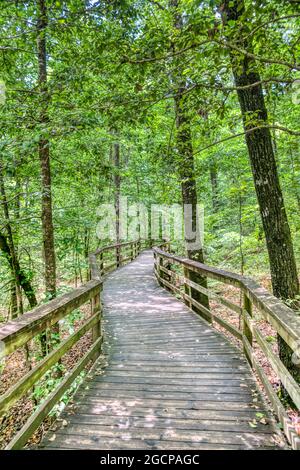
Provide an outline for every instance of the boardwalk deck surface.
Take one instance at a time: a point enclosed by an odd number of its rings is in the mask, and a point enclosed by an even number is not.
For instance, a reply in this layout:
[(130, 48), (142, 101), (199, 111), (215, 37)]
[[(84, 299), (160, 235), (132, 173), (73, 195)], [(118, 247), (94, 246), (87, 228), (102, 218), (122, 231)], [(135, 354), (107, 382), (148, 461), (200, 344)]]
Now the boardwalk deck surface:
[[(79, 388), (74, 400), (75, 406), (68, 408), (64, 414), (63, 425), (48, 434), (42, 443), (42, 447), (56, 449), (237, 449), (274, 448), (274, 424), (258, 392), (254, 377), (242, 354), (220, 334), (187, 308), (184, 304), (158, 285), (153, 275), (153, 252), (145, 251), (133, 262), (109, 275), (103, 287), (106, 366), (101, 360), (90, 378)], [(264, 413), (267, 424), (260, 423), (261, 416), (256, 413)]]

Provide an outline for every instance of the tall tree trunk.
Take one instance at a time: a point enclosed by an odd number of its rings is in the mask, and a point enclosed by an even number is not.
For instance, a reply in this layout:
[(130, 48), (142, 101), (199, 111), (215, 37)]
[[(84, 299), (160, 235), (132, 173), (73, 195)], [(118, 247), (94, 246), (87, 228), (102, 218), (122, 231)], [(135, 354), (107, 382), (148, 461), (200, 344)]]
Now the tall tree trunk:
[(11, 282), (10, 302), (9, 309), (9, 314), (8, 316), (9, 320), (13, 320), (17, 318), (18, 314), (18, 306), (17, 293), (15, 279), (13, 278)]
[[(299, 285), (291, 235), (279, 179), (270, 130), (268, 126), (268, 116), (263, 93), (260, 76), (255, 61), (251, 58), (236, 52), (230, 56), (235, 83), (238, 88), (260, 83), (249, 88), (239, 88), (237, 92), (244, 124), (246, 142), (248, 149), (257, 197), (265, 235), (269, 259), (273, 291), (275, 296), (284, 299), (294, 299), (299, 292)], [(228, 21), (236, 21), (236, 26), (234, 35), (228, 33), (228, 38), (240, 47), (250, 52), (252, 51), (251, 43), (242, 37), (248, 33), (243, 30), (245, 8), (243, 0), (223, 0), (220, 9), (224, 26), (226, 27)], [(296, 379), (300, 382), (300, 370), (293, 365), (291, 358), (292, 352), (280, 336), (278, 340), (280, 357)], [(251, 131), (254, 127), (262, 126), (263, 128)]]
[(211, 183), (212, 201), (212, 209), (213, 213), (217, 213), (218, 212), (219, 204), (218, 183), (218, 173), (216, 161), (212, 158), (210, 161), (209, 165), (210, 179)]
[[(42, 221), (43, 243), (43, 249), (45, 268), (45, 287), (48, 300), (53, 299), (56, 295), (56, 262), (54, 242), (54, 232), (52, 214), (52, 196), (49, 140), (44, 134), (49, 122), (48, 112), (49, 102), (49, 96), (47, 82), (47, 63), (46, 36), (47, 24), (48, 22), (46, 0), (37, 0), (37, 42), (38, 64), (38, 76), (40, 96), (40, 117), (39, 121), (42, 128), (38, 148), (41, 172), (42, 194)], [(59, 324), (52, 329), (54, 338), (50, 339), (53, 344), (59, 341)], [(45, 337), (44, 341), (43, 354), (47, 352), (45, 348)]]
[[(186, 99), (186, 83), (181, 70), (180, 64), (177, 64), (176, 70), (176, 75), (171, 76), (176, 88), (176, 95), (174, 99), (175, 105), (176, 133), (177, 161), (177, 168), (180, 179), (181, 187), (184, 216), (184, 232), (186, 249), (188, 258), (204, 264), (204, 254), (201, 241), (200, 224), (198, 210), (197, 189), (195, 173), (193, 150), (190, 123), (190, 119), (187, 110)], [(169, 4), (172, 12), (174, 28), (180, 31), (183, 25), (182, 17), (178, 10), (179, 0), (170, 0)], [(209, 301), (207, 296), (192, 288), (191, 293), (192, 298), (207, 308), (209, 307)], [(207, 278), (189, 270), (187, 274), (192, 281), (206, 288), (207, 286)], [(201, 313), (196, 307), (192, 306), (195, 311)], [(172, 50), (175, 52), (175, 45)]]
[[(84, 229), (84, 256), (86, 261), (88, 261), (89, 254), (90, 250), (90, 229), (86, 227)], [(81, 282), (82, 282), (82, 278), (80, 262), (80, 257), (78, 254), (78, 265), (81, 278)], [(89, 267), (87, 267), (86, 276), (86, 280), (88, 281), (90, 276), (90, 272)]]
[[(120, 190), (121, 186), (120, 165), (120, 146), (119, 142), (113, 142), (113, 153), (114, 175), (114, 195), (115, 217), (115, 225), (116, 243), (119, 244), (121, 240), (120, 239)], [(118, 247), (116, 250), (116, 257), (117, 267), (119, 267), (121, 262), (121, 255), (120, 250)]]
[[(43, 247), (45, 263), (45, 278), (46, 292), (49, 298), (56, 297), (56, 263), (54, 245), (54, 233), (52, 215), (52, 199), (51, 178), (50, 157), (49, 140), (42, 134), (39, 141), (39, 154), (41, 170), (42, 188), (42, 218), (43, 240)], [(40, 121), (40, 125), (47, 127), (49, 120), (48, 115), (49, 97), (47, 85), (47, 65), (46, 42), (47, 14), (46, 0), (37, 0), (38, 9), (37, 35), (37, 41), (38, 61), (39, 69), (38, 73), (41, 104)]]

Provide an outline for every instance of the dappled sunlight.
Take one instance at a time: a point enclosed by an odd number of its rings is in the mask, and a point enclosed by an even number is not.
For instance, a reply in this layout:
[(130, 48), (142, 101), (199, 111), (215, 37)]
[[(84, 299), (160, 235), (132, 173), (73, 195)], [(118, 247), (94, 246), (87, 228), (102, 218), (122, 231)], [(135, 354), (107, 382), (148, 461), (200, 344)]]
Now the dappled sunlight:
[(104, 441), (123, 449), (132, 442), (146, 443), (147, 448), (166, 448), (183, 443), (189, 448), (205, 446), (230, 448), (234, 447), (251, 448), (258, 446), (272, 446), (273, 425), (270, 420), (264, 425), (257, 423), (253, 428), (249, 425), (255, 418), (256, 411), (266, 409), (255, 391), (256, 386), (244, 357), (223, 335), (216, 331), (168, 292), (158, 285), (153, 275), (153, 257), (151, 251), (145, 251), (133, 262), (110, 274), (105, 280), (103, 294), (105, 345), (104, 343), (105, 358), (101, 359), (93, 377), (78, 390), (76, 408), (67, 414), (68, 425), (58, 432), (61, 445), (66, 441), (70, 448), (74, 433), (84, 442), (89, 439), (100, 449)]

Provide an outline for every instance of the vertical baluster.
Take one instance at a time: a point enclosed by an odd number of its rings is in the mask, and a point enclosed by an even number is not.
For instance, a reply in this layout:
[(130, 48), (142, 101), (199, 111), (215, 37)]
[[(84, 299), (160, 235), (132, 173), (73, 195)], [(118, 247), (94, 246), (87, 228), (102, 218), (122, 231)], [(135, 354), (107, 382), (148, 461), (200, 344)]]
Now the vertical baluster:
[(246, 340), (246, 346), (244, 343), (244, 351), (250, 365), (252, 366), (252, 364), (251, 349), (249, 352), (249, 345), (252, 349), (253, 339), (252, 333), (244, 317), (248, 314), (252, 319), (252, 305), (250, 300), (248, 296), (244, 293), (243, 296), (243, 301), (245, 313), (245, 315), (243, 318), (243, 335)]
[(119, 268), (121, 263), (121, 249), (120, 245), (116, 245), (116, 268)]
[[(99, 292), (93, 297), (92, 302), (92, 315), (97, 314), (98, 316), (98, 321), (94, 327), (93, 328), (92, 333), (92, 338), (94, 343), (101, 335), (101, 314), (102, 310), (101, 299), (100, 294), (101, 290), (99, 287)], [(100, 352), (100, 349), (96, 354), (95, 359), (99, 356)]]
[(99, 268), (100, 272), (100, 276), (103, 277), (104, 273), (104, 265), (103, 256), (103, 252), (100, 253)]
[(133, 261), (135, 257), (135, 242), (131, 242), (131, 247), (130, 245), (131, 251), (131, 261)]
[[(183, 268), (184, 278), (184, 290), (185, 294), (191, 297), (191, 289), (189, 285), (185, 281), (189, 279), (189, 270), (185, 267)], [(189, 308), (192, 308), (192, 305), (190, 301), (191, 300), (185, 299), (185, 303), (187, 304)]]
[(159, 254), (158, 257), (158, 263), (157, 267), (158, 269), (159, 283), (163, 288), (164, 286), (164, 285), (160, 280), (160, 278), (163, 278), (163, 272), (160, 268), (162, 265), (163, 267), (163, 259)]

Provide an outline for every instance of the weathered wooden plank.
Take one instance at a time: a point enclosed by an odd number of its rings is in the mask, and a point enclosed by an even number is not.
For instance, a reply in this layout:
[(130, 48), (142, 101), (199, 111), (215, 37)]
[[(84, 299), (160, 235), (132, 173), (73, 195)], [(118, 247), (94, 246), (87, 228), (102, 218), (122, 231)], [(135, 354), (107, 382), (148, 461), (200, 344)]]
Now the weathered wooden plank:
[(259, 423), (259, 420), (257, 420), (256, 428), (250, 426), (248, 421), (235, 421), (223, 419), (216, 419), (212, 420), (208, 417), (207, 419), (202, 418), (201, 420), (188, 418), (178, 418), (173, 416), (169, 417), (161, 417), (151, 414), (141, 417), (116, 415), (111, 416), (78, 413), (73, 416), (67, 433), (74, 433), (74, 428), (77, 429), (77, 425), (90, 425), (91, 428), (108, 426), (112, 429), (128, 429), (129, 427), (134, 430), (135, 428), (146, 429), (159, 429), (163, 430), (170, 429), (191, 431), (195, 430), (198, 435), (198, 431), (206, 431), (246, 433), (255, 433), (263, 431), (266, 434), (273, 434), (273, 430), (270, 428), (265, 429), (265, 424)]
[(4, 344), (4, 348), (0, 350), (0, 359), (9, 354), (25, 344), (36, 335), (50, 327), (77, 308), (88, 301), (100, 292), (102, 281), (97, 280), (93, 280), (80, 287), (51, 301), (32, 310), (16, 320), (8, 322), (0, 329), (0, 341)]
[[(210, 393), (213, 387), (215, 395), (224, 394), (224, 395), (231, 394), (242, 395), (244, 396), (247, 391), (251, 396), (251, 389), (245, 383), (243, 387), (228, 382), (226, 385), (222, 384), (211, 384), (200, 383), (188, 384), (184, 383), (184, 391), (187, 393)], [(151, 382), (141, 383), (123, 381), (122, 391), (151, 392), (181, 393), (178, 384), (155, 384)], [(120, 386), (118, 382), (98, 381), (93, 381), (85, 385), (90, 394), (96, 394), (100, 391), (113, 390), (119, 390)]]
[(108, 375), (93, 376), (93, 383), (121, 383), (125, 385), (128, 383), (133, 384), (170, 385), (182, 386), (183, 379), (185, 387), (201, 385), (210, 386), (214, 385), (224, 387), (229, 387), (233, 386), (238, 387), (253, 387), (254, 381), (250, 378), (237, 379), (232, 377), (212, 378), (207, 374), (203, 377), (194, 375), (196, 376), (188, 378), (184, 377), (184, 379), (177, 374), (174, 378), (166, 377), (163, 373), (159, 376), (157, 375), (145, 374), (141, 377), (127, 371), (124, 375), (117, 373), (114, 376), (110, 371)]
[[(273, 424), (257, 390), (255, 382), (248, 365), (241, 352), (230, 344), (226, 338), (166, 291), (158, 287), (150, 274), (152, 269), (151, 253), (144, 253), (140, 258), (106, 278), (103, 294), (107, 358), (108, 366), (102, 371), (100, 361), (98, 366), (79, 389), (75, 397), (75, 406), (67, 408), (63, 416), (68, 424), (63, 429), (54, 431), (48, 436), (54, 441), (45, 441), (47, 448), (62, 448), (125, 449), (129, 448), (156, 449), (183, 448), (188, 449), (223, 448), (227, 449), (250, 448), (272, 448)], [(255, 419), (257, 411), (266, 415), (267, 425), (259, 424), (256, 429), (248, 424)]]
[(300, 409), (300, 387), (280, 360), (273, 352), (270, 346), (264, 339), (264, 338), (260, 332), (256, 327), (253, 327), (253, 333), (256, 340), (262, 350), (265, 354), (273, 369), (279, 377), (283, 384), (296, 406)]
[(250, 448), (255, 445), (274, 445), (272, 438), (272, 434), (256, 432), (257, 433), (234, 431), (222, 432), (208, 429), (195, 431), (176, 429), (171, 428), (165, 430), (149, 428), (134, 428), (126, 429), (112, 428), (109, 426), (94, 425), (93, 427), (87, 424), (71, 424), (62, 430), (57, 432), (56, 435), (64, 436), (73, 435), (83, 437), (88, 436), (92, 437), (101, 447), (101, 441), (103, 437), (115, 438), (119, 438), (120, 442), (124, 440), (137, 439), (139, 438), (163, 441), (184, 441), (197, 443), (200, 445), (202, 442), (216, 444), (244, 444)]
[(172, 255), (158, 248), (154, 248), (155, 253), (164, 258), (168, 259), (193, 271), (198, 272), (210, 278), (215, 279), (226, 284), (230, 284), (234, 286), (242, 288), (245, 293), (252, 303), (263, 313), (265, 317), (272, 325), (289, 346), (294, 350), (298, 347), (298, 343), (300, 336), (300, 318), (295, 314), (293, 310), (288, 307), (281, 301), (275, 297), (251, 279), (247, 278), (243, 276), (222, 270), (208, 266), (204, 264), (178, 256)]
[(35, 411), (7, 447), (6, 450), (16, 450), (21, 449), (39, 426), (55, 405), (74, 381), (75, 379), (92, 358), (100, 347), (102, 342), (102, 338), (99, 338), (91, 347), (88, 351), (75, 367), (70, 371), (58, 386)]
[[(84, 450), (120, 450), (121, 445), (123, 450), (138, 450), (142, 449), (151, 450), (199, 450), (199, 443), (194, 443), (190, 441), (167, 441), (137, 439), (124, 440), (102, 437), (101, 440), (86, 436), (65, 435), (61, 436), (58, 435), (53, 442), (45, 442), (45, 448), (53, 450), (68, 450), (73, 449)], [(245, 444), (231, 444), (201, 443), (201, 450), (238, 450), (248, 448)]]
[[(163, 399), (170, 400), (188, 400), (207, 401), (207, 392), (199, 392), (195, 393), (186, 391), (182, 392), (153, 392), (149, 390), (139, 391), (138, 396), (144, 399), (149, 398), (163, 400)], [(118, 390), (90, 390), (88, 389), (78, 395), (81, 397), (91, 397), (95, 398), (102, 397), (119, 399), (128, 398), (136, 398), (137, 395), (136, 391), (120, 389)], [(236, 402), (251, 403), (251, 394), (244, 392), (243, 394), (235, 393), (213, 393), (210, 389), (210, 400), (217, 402)]]
[(183, 281), (184, 282), (191, 287), (196, 290), (206, 295), (210, 298), (215, 300), (219, 303), (225, 306), (231, 310), (238, 314), (242, 314), (242, 308), (239, 306), (221, 296), (210, 289), (205, 288), (201, 286), (187, 278), (182, 277)]
[(52, 366), (56, 364), (61, 357), (88, 331), (99, 321), (99, 314), (97, 313), (87, 321), (73, 334), (58, 346), (58, 348), (53, 351), (46, 357), (42, 360), (13, 386), (4, 395), (0, 396), (0, 417), (17, 401), (29, 390), (33, 387), (33, 386)]
[[(218, 411), (230, 411), (237, 421), (239, 415), (236, 415), (236, 412), (247, 411), (262, 411), (266, 413), (265, 405), (260, 400), (252, 404), (248, 401), (230, 401), (222, 402), (210, 400), (210, 396), (203, 400), (166, 399), (162, 400), (158, 398), (148, 397), (150, 398), (140, 397), (125, 397), (121, 398), (115, 397), (102, 397), (84, 396), (80, 395), (80, 389), (76, 397), (77, 408), (75, 406), (75, 411), (81, 409), (81, 405), (89, 406), (91, 410), (96, 409), (104, 405), (111, 406), (115, 409), (142, 407), (147, 408), (151, 407), (152, 410), (168, 410), (173, 409), (185, 411), (185, 410)], [(73, 414), (74, 410), (72, 407), (71, 414)]]
[[(225, 409), (189, 409), (185, 406), (182, 408), (168, 405), (167, 407), (150, 407), (138, 405), (133, 400), (129, 406), (126, 402), (115, 403), (115, 401), (99, 400), (95, 406), (87, 403), (80, 403), (80, 407), (75, 407), (76, 415), (89, 415), (93, 417), (101, 416), (112, 417), (110, 416), (127, 417), (149, 417), (168, 418), (200, 420), (208, 420), (212, 421), (216, 420), (221, 421), (244, 422), (248, 423), (257, 417), (258, 410), (249, 408), (245, 409), (241, 408), (232, 410)], [(74, 410), (64, 413), (62, 417), (71, 418), (75, 417)]]
[(239, 330), (219, 316), (213, 313), (212, 315), (213, 321), (214, 321), (224, 328), (236, 337), (237, 339), (242, 340), (242, 334)]
[(279, 418), (284, 428), (285, 434), (289, 442), (294, 450), (300, 450), (300, 436), (296, 431), (294, 426), (287, 414), (283, 406), (275, 392), (266, 375), (264, 371), (255, 358), (253, 358), (253, 366), (257, 373), (261, 381), (264, 386), (265, 390), (274, 410)]

